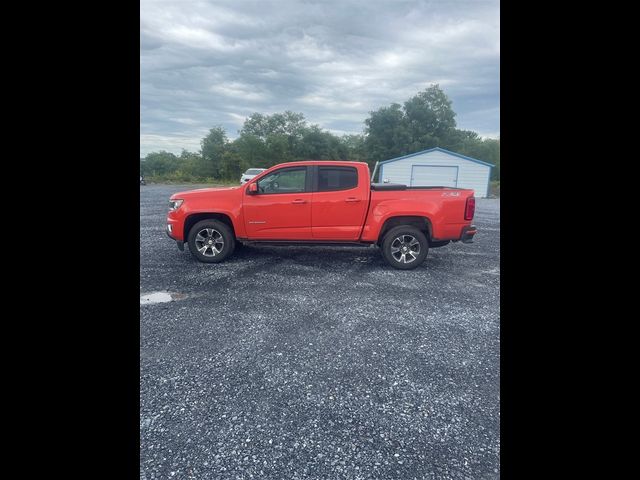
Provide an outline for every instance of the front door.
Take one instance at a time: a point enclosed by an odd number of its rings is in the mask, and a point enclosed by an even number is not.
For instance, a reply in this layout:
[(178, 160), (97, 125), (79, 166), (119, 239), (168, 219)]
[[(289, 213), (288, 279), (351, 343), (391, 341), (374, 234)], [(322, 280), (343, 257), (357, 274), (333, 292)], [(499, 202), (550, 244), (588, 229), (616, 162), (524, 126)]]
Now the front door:
[(308, 240), (312, 239), (311, 228), (311, 203), (310, 174), (307, 167), (283, 167), (261, 178), (258, 182), (258, 192), (252, 195), (247, 194), (249, 181), (243, 196), (243, 208), (246, 231), (249, 239), (288, 240)]

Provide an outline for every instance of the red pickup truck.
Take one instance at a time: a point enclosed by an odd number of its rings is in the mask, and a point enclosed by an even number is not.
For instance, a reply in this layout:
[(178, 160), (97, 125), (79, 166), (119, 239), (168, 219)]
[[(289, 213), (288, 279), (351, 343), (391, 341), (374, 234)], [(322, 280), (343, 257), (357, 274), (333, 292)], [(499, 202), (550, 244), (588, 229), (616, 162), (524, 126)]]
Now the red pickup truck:
[(368, 164), (361, 162), (339, 161), (301, 161), (276, 165), (258, 175), (244, 185), (226, 188), (208, 188), (177, 193), (171, 196), (167, 224), (167, 235), (176, 241), (182, 251), (186, 242), (193, 256), (201, 262), (218, 263), (230, 256), (238, 243), (301, 244), (377, 245), (388, 264), (399, 269), (413, 269), (423, 262), (430, 247), (441, 247), (452, 241), (471, 242), (477, 230), (472, 223), (475, 207), (474, 190), (446, 187), (410, 187), (394, 184), (371, 184)]

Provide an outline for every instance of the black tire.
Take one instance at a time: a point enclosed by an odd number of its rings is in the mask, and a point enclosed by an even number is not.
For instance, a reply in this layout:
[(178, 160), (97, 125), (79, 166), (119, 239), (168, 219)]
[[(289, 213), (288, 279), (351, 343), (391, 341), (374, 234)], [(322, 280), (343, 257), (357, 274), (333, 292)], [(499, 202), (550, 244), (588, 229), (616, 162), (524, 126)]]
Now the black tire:
[[(393, 228), (386, 233), (381, 245), (382, 255), (389, 265), (397, 269), (408, 270), (416, 268), (423, 263), (427, 255), (429, 247), (429, 243), (424, 233), (412, 226), (407, 225), (403, 226), (402, 225)], [(399, 249), (393, 252), (392, 249)]]
[[(235, 238), (230, 228), (225, 224), (217, 220), (207, 219), (197, 223), (189, 230), (187, 242), (191, 253), (198, 261), (206, 263), (219, 263), (223, 261), (234, 252), (236, 244)], [(203, 231), (207, 231), (206, 235), (200, 235)]]

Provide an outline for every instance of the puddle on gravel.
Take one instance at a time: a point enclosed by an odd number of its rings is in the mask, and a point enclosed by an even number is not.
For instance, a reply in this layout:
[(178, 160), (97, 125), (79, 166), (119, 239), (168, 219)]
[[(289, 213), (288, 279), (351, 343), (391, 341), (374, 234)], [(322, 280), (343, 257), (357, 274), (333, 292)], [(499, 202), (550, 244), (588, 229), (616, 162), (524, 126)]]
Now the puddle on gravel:
[(188, 295), (174, 292), (160, 291), (158, 292), (153, 292), (145, 294), (140, 296), (140, 305), (144, 305), (161, 303), (165, 303), (177, 300), (181, 300), (187, 297)]

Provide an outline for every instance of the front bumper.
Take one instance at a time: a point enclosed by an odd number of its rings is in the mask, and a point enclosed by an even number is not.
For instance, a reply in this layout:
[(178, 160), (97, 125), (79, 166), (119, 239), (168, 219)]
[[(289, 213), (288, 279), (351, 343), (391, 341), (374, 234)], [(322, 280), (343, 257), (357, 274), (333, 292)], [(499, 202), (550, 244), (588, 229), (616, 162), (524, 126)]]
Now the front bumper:
[(166, 230), (165, 230), (168, 237), (175, 241), (176, 241), (177, 246), (180, 251), (184, 251), (184, 242), (178, 240), (172, 236), (172, 224), (168, 224)]
[(475, 225), (469, 225), (471, 226), (467, 226), (463, 227), (461, 234), (460, 241), (462, 241), (462, 243), (473, 243), (473, 238), (477, 232), (477, 229)]

